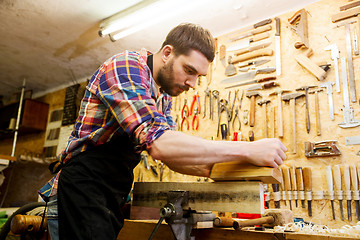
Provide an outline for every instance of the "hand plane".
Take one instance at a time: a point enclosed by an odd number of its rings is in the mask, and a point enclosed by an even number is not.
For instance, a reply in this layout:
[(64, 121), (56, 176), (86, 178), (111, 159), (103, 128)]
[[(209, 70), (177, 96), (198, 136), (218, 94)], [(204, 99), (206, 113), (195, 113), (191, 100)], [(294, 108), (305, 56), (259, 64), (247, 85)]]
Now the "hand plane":
[(335, 140), (327, 140), (329, 141), (313, 142), (305, 142), (305, 156), (308, 157), (319, 157), (334, 156), (341, 155), (341, 153), (339, 149), (336, 144), (337, 141)]
[(303, 46), (305, 46), (305, 48), (309, 48), (308, 31), (308, 27), (307, 14), (305, 9), (300, 9), (302, 10), (297, 11), (292, 17), (288, 19), (288, 21), (291, 27), (297, 34), (300, 37), (301, 41), (302, 42), (296, 42), (295, 44), (295, 48), (300, 48)]

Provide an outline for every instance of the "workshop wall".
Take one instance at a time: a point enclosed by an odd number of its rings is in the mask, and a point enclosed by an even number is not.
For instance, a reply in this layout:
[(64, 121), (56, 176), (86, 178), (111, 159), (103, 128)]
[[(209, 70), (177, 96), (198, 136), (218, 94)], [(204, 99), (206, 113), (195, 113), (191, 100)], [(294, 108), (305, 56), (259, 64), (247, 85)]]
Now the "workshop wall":
[[(336, 221), (332, 220), (331, 208), (330, 204), (325, 170), (327, 166), (340, 165), (343, 174), (344, 165), (359, 165), (359, 145), (345, 145), (345, 137), (360, 135), (360, 127), (346, 128), (341, 128), (338, 124), (343, 122), (343, 84), (341, 75), (343, 70), (339, 58), (340, 93), (335, 91), (337, 86), (333, 85), (334, 120), (330, 119), (328, 96), (325, 89), (319, 86), (325, 82), (335, 82), (335, 74), (334, 63), (331, 57), (331, 52), (323, 49), (332, 44), (336, 44), (340, 52), (340, 58), (347, 58), (345, 27), (335, 27), (348, 20), (332, 23), (331, 18), (334, 14), (340, 13), (339, 7), (350, 3), (345, 0), (324, 0), (305, 7), (308, 22), (307, 26), (309, 46), (314, 53), (306, 60), (316, 66), (331, 64), (330, 68), (325, 74), (326, 78), (320, 81), (307, 69), (299, 64), (295, 57), (307, 54), (308, 49), (304, 47), (297, 49), (293, 46), (297, 42), (302, 42), (299, 35), (291, 28), (300, 26), (295, 24), (291, 25), (287, 20), (293, 17), (296, 11), (289, 12), (279, 16), (281, 23), (281, 57), (282, 71), (279, 77), (275, 72), (267, 74), (256, 74), (255, 79), (276, 76), (277, 87), (258, 91), (262, 97), (256, 97), (255, 118), (255, 126), (251, 127), (244, 123), (245, 111), (250, 112), (250, 99), (246, 97), (247, 89), (253, 85), (224, 89), (231, 84), (221, 84), (222, 80), (228, 78), (225, 74), (228, 65), (227, 60), (230, 55), (235, 59), (234, 52), (227, 51), (224, 58), (221, 49), (223, 45), (228, 49), (240, 41), (233, 42), (230, 40), (248, 32), (236, 31), (217, 38), (217, 55), (208, 76), (200, 78), (195, 90), (191, 90), (175, 99), (173, 115), (180, 127), (182, 120), (181, 110), (186, 98), (189, 109), (196, 91), (200, 94), (201, 110), (199, 117), (199, 127), (196, 131), (192, 129), (193, 112), (188, 118), (189, 124), (189, 129), (184, 121), (183, 132), (211, 140), (222, 140), (222, 134), (217, 132), (219, 122), (227, 124), (226, 110), (219, 114), (217, 103), (213, 108), (213, 118), (210, 119), (209, 105), (204, 106), (205, 91), (208, 87), (211, 91), (218, 90), (220, 99), (228, 100), (227, 108), (233, 104), (235, 92), (238, 91), (234, 109), (235, 110), (243, 93), (239, 114), (241, 122), (241, 129), (236, 121), (235, 130), (230, 122), (230, 136), (225, 139), (232, 140), (234, 131), (238, 132), (238, 138), (249, 141), (249, 131), (253, 131), (255, 141), (265, 137), (265, 126), (269, 137), (280, 138), (288, 149), (287, 159), (282, 167), (309, 167), (312, 171), (312, 217), (308, 217), (308, 209), (301, 207), (300, 200), (297, 208), (292, 201), (292, 208), (296, 217), (301, 217), (308, 221), (335, 227), (357, 223), (354, 202), (352, 202), (352, 221), (347, 220), (346, 207), (346, 201), (343, 202), (345, 215), (345, 220), (341, 221), (337, 194), (335, 192), (335, 207)], [(296, 153), (294, 153), (293, 116), (291, 104), (282, 102), (284, 132), (283, 137), (279, 137), (279, 124), (278, 115), (280, 107), (276, 96), (268, 96), (273, 92), (279, 90), (289, 90), (293, 93), (302, 91), (295, 90), (304, 86), (315, 86), (323, 91), (318, 93), (320, 120), (320, 135), (316, 130), (315, 94), (308, 94), (308, 105), (310, 120), (310, 133), (306, 128), (306, 106), (304, 97), (298, 98), (295, 105), (296, 109)], [(340, 156), (330, 155), (334, 153), (331, 148), (329, 156), (305, 158), (304, 142), (321, 142), (335, 139), (335, 144), (341, 152)], [(262, 50), (273, 50), (273, 55), (264, 57), (249, 59), (240, 63), (243, 64), (253, 60), (266, 59), (271, 61), (257, 68), (276, 67), (275, 35), (276, 27), (273, 18), (268, 38), (250, 44), (250, 46), (270, 42), (270, 45)], [(152, 181), (160, 179), (150, 170), (146, 170), (141, 163), (135, 171), (135, 181)], [(360, 93), (359, 72), (359, 55), (352, 54), (356, 84), (356, 92)], [(203, 179), (190, 178), (179, 174), (175, 177), (170, 178), (166, 167), (164, 181), (186, 181), (194, 180), (203, 181)], [(356, 97), (356, 102), (349, 102), (354, 111), (353, 121), (360, 121), (360, 106)], [(264, 124), (264, 106), (257, 105), (262, 100), (271, 100), (267, 105), (267, 125)], [(352, 40), (354, 29), (359, 33), (359, 22), (357, 18), (350, 18), (357, 23), (350, 25)], [(329, 153), (329, 149), (318, 150), (312, 149), (318, 154), (325, 152)], [(239, 71), (238, 64), (234, 64), (239, 75), (244, 73)], [(153, 160), (149, 159), (150, 165), (158, 166)], [(289, 208), (289, 203), (285, 206), (283, 200), (280, 207)], [(342, 187), (345, 187), (343, 176)], [(269, 192), (273, 191), (269, 185)], [(270, 200), (270, 207), (274, 206)]]

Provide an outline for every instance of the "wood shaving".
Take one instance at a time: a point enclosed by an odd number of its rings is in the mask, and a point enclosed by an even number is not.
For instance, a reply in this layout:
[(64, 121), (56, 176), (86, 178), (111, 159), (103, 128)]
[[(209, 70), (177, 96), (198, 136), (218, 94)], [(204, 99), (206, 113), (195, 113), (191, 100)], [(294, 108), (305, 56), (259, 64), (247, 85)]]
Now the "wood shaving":
[(357, 224), (353, 226), (347, 225), (344, 226), (339, 229), (331, 229), (325, 225), (321, 225), (309, 223), (297, 222), (299, 223), (291, 223), (287, 224), (284, 226), (277, 226), (274, 228), (274, 232), (294, 232), (303, 234), (320, 235), (328, 235), (345, 237), (360, 238), (360, 222), (357, 222)]

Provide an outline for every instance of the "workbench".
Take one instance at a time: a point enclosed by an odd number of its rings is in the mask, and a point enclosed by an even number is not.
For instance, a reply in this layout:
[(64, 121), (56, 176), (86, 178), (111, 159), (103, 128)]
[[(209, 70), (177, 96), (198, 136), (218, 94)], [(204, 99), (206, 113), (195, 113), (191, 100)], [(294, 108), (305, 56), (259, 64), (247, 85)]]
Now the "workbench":
[[(268, 231), (254, 231), (250, 230), (246, 231), (236, 231), (230, 228), (213, 228), (209, 229), (193, 229), (193, 234), (196, 240), (256, 240), (254, 239), (265, 240), (275, 239), (282, 240), (342, 240), (340, 239), (349, 240), (354, 240), (359, 238), (340, 237), (321, 235), (313, 235), (294, 233), (275, 233)], [(124, 226), (117, 238), (119, 240), (147, 240), (151, 234), (157, 222), (156, 220), (125, 220)], [(170, 240), (174, 238), (170, 228), (165, 222), (159, 228), (154, 236), (153, 240)]]

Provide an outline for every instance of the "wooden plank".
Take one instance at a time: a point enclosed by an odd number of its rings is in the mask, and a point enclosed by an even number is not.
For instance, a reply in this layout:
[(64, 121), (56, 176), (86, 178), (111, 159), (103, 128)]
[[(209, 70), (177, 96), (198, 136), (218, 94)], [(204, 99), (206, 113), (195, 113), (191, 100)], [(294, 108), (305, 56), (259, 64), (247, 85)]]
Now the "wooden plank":
[(260, 181), (264, 183), (281, 183), (282, 179), (281, 174), (279, 169), (275, 168), (264, 167), (252, 166), (245, 166), (237, 162), (230, 162), (226, 163), (218, 163), (213, 166), (210, 176), (214, 181), (235, 181), (248, 180), (252, 181), (255, 180)]
[(263, 184), (260, 182), (210, 182), (206, 183), (190, 182), (135, 182), (134, 185), (132, 206), (140, 206), (162, 208), (168, 201), (168, 193), (171, 191), (189, 191), (188, 203), (183, 205), (183, 209), (188, 209), (190, 208), (199, 211), (210, 211), (233, 212), (264, 214), (264, 199)]
[(334, 23), (338, 21), (345, 20), (345, 19), (357, 16), (360, 12), (360, 7), (355, 7), (357, 8), (354, 8), (350, 10), (344, 11), (346, 12), (341, 12), (332, 16), (331, 19), (333, 23)]
[[(267, 240), (279, 239), (290, 240), (355, 240), (359, 238), (345, 237), (340, 237), (325, 235), (317, 235), (293, 233), (273, 233), (271, 230), (267, 231), (236, 231), (230, 228), (212, 228), (210, 229), (193, 229), (192, 233), (196, 240), (236, 240), (240, 239), (245, 240), (252, 240), (256, 239)], [(143, 221), (125, 220), (124, 227), (120, 232), (117, 239), (120, 240), (124, 239), (131, 240), (148, 239), (156, 225), (157, 221)], [(155, 234), (152, 240), (165, 240), (174, 239), (173, 235), (170, 228), (167, 224), (163, 223)]]

